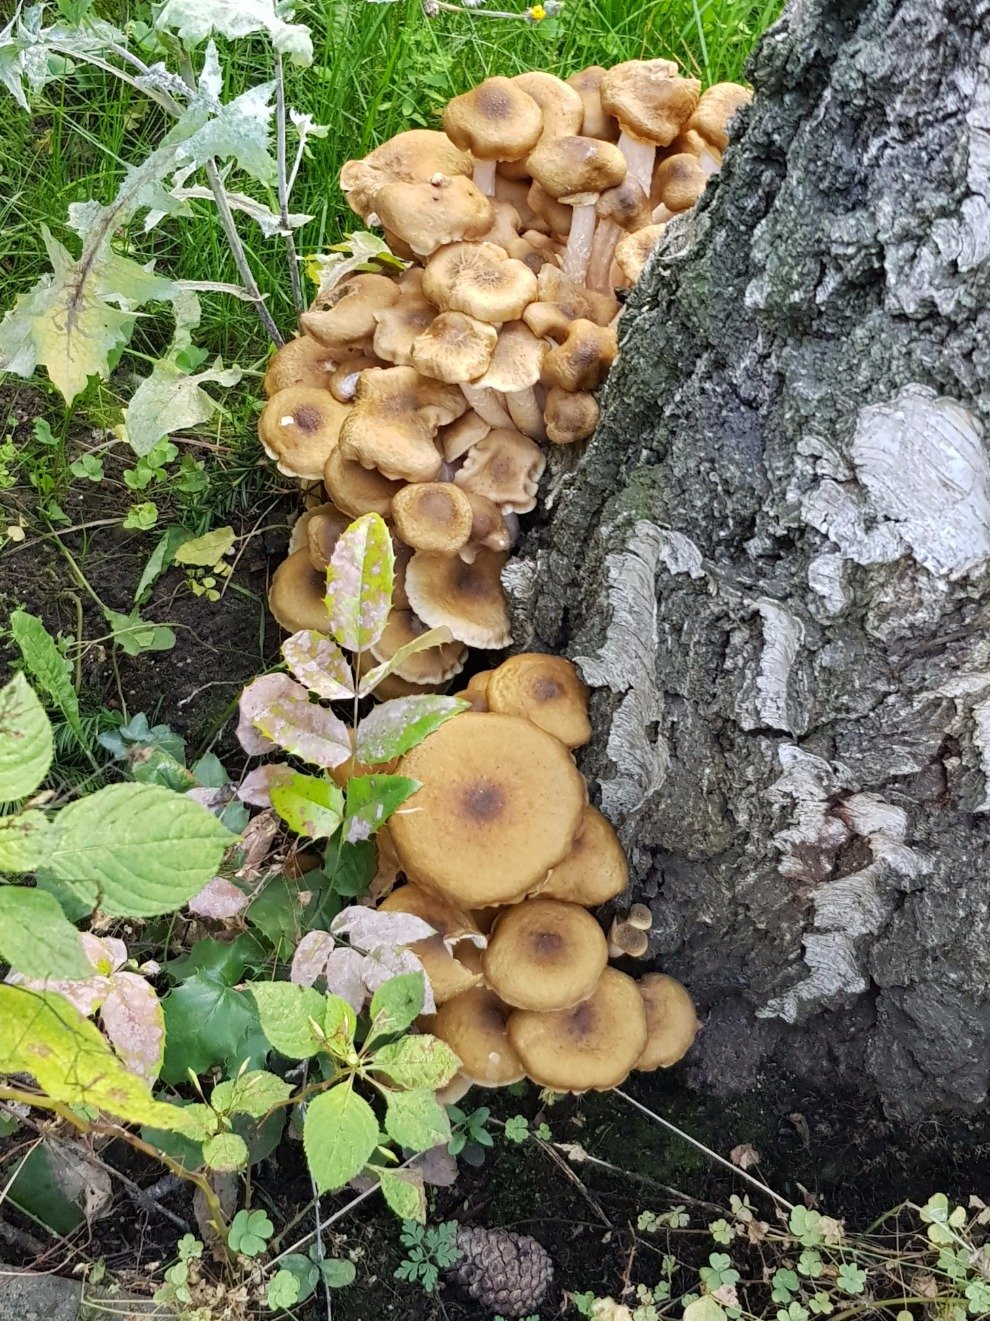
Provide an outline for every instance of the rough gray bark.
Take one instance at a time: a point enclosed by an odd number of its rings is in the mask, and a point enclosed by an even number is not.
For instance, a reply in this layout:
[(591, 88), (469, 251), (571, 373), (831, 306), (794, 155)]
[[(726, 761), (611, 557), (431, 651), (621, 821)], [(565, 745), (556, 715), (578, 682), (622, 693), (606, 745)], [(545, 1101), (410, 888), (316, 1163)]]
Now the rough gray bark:
[(875, 1088), (889, 1108), (905, 1115), (982, 1103), (990, 1080), (990, 447), (990, 0), (796, 0), (762, 43), (749, 73), (758, 91), (719, 179), (692, 216), (675, 222), (621, 321), (621, 357), (607, 387), (602, 425), (584, 454), (551, 474), (551, 510), (507, 573), (516, 613), (516, 645), (572, 655), (591, 684), (597, 734), (583, 765), (631, 854), (637, 892), (655, 911), (654, 961), (688, 983), (708, 1020), (695, 1054), (701, 1084), (731, 1092), (772, 1074)]

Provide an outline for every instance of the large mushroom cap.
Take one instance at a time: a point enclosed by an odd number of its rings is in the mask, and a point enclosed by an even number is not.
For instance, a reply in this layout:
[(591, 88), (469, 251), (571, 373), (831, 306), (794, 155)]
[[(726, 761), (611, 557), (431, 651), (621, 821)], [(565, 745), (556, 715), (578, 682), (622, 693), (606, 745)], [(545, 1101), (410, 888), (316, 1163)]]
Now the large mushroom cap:
[(473, 1083), (484, 1086), (499, 1087), (520, 1081), (526, 1074), (506, 1034), (506, 1026), (510, 1011), (492, 990), (486, 987), (477, 987), (466, 991), (445, 1003), (428, 1023), (429, 1030), (450, 1046), (462, 1062), (462, 1074)]
[(311, 336), (301, 335), (288, 341), (275, 352), (269, 362), (263, 381), (263, 389), (266, 396), (270, 397), (282, 390), (296, 386), (326, 388), (336, 365), (326, 347)]
[(635, 982), (629, 976), (607, 967), (590, 997), (570, 1008), (549, 1012), (517, 1009), (510, 1017), (507, 1032), (528, 1076), (539, 1085), (563, 1092), (606, 1090), (621, 1084), (638, 1060), (647, 1042), (646, 1009)]
[(493, 209), (490, 201), (471, 180), (461, 176), (434, 175), (428, 181), (411, 183), (399, 182), (387, 185), (376, 196), (376, 210), (384, 228), (407, 244), (413, 253), (424, 256), (449, 243), (466, 239), (477, 239), (487, 232), (493, 221)]
[[(418, 917), (432, 926), (437, 934), (409, 945), (410, 950), (420, 959), (433, 991), (436, 1004), (441, 1005), (480, 983), (480, 972), (470, 970), (456, 955), (462, 941), (469, 947), (475, 938), (481, 939), (481, 932), (469, 914), (439, 896), (414, 885), (407, 884), (396, 888), (379, 905), (380, 911), (408, 913)], [(451, 952), (446, 942), (453, 944), (455, 953)]]
[(624, 235), (615, 246), (615, 261), (631, 284), (635, 284), (641, 276), (648, 260), (657, 246), (666, 227), (665, 223), (657, 223)]
[(572, 903), (534, 898), (510, 907), (498, 918), (482, 959), (486, 983), (508, 1004), (524, 1009), (543, 1010), (565, 1009), (588, 997), (594, 989), (608, 961), (607, 941), (597, 922), (584, 908)]
[(452, 384), (475, 381), (488, 370), (499, 335), (494, 326), (459, 312), (443, 312), (412, 342), (411, 363), (421, 375)]
[(668, 59), (630, 61), (614, 66), (602, 77), (600, 87), (603, 108), (617, 118), (625, 132), (638, 139), (665, 147), (676, 137), (681, 128), (690, 118), (698, 103), (701, 83), (696, 80), (677, 77), (677, 65)]
[(537, 143), (543, 128), (543, 114), (535, 100), (508, 78), (492, 77), (448, 103), (443, 114), (443, 124), (446, 134), (456, 146), (470, 151), (480, 160), (517, 160), (527, 155)]
[(397, 533), (410, 547), (453, 555), (467, 543), (472, 534), (473, 510), (467, 495), (452, 483), (416, 483), (405, 487), (393, 500), (392, 513)]
[(295, 386), (280, 391), (269, 399), (259, 419), (258, 434), (265, 451), (282, 473), (308, 480), (321, 479), (326, 460), (337, 444), (341, 427), (349, 412), (349, 406), (339, 403), (328, 390), (307, 386)]
[(442, 310), (462, 312), (480, 321), (496, 325), (519, 319), (528, 303), (536, 298), (537, 278), (525, 264), (508, 256), (504, 249), (492, 243), (454, 243), (436, 253), (429, 261), (423, 279), (423, 292)]
[(412, 367), (371, 368), (362, 373), (355, 395), (355, 402), (341, 430), (340, 445), (342, 455), (369, 468), (376, 468), (391, 480), (433, 481), (439, 474), (443, 458), (432, 440), (439, 426), (447, 424), (466, 411), (467, 403), (459, 389), (423, 378)]
[(638, 983), (639, 991), (645, 1006), (648, 1032), (647, 1044), (634, 1067), (639, 1071), (649, 1071), (672, 1066), (685, 1055), (693, 1042), (699, 1026), (693, 1001), (683, 985), (669, 976), (654, 973), (645, 975)]
[(575, 135), (551, 139), (541, 143), (528, 159), (528, 166), (533, 177), (551, 197), (574, 204), (586, 194), (595, 197), (605, 190), (619, 185), (626, 176), (627, 164), (622, 152), (613, 144), (596, 138)]
[(566, 855), (579, 824), (585, 801), (585, 783), (568, 752), (558, 740), (517, 717), (465, 711), (443, 725), (403, 758), (399, 771), (423, 784), (410, 805), (393, 816), (389, 824), (398, 856), (409, 878), (468, 908), (516, 901)]
[(488, 649), (500, 649), (508, 645), (510, 638), (508, 613), (501, 581), (501, 572), (508, 555), (484, 549), (469, 563), (458, 557), (427, 551), (417, 551), (410, 560), (406, 575), (406, 591), (411, 605), (419, 617), (431, 627), (448, 627), (455, 638), (471, 646)]
[(340, 171), (340, 185), (352, 209), (366, 221), (375, 208), (375, 200), (379, 191), (391, 182), (425, 182), (439, 172), (446, 176), (470, 175), (474, 166), (470, 155), (456, 147), (443, 132), (415, 129), (398, 134), (360, 160), (347, 161)]
[(569, 748), (581, 747), (590, 740), (591, 729), (588, 713), (588, 691), (571, 662), (561, 657), (539, 653), (522, 653), (511, 657), (495, 670), (489, 681), (487, 692), (488, 707), (493, 711), (524, 717), (561, 740)]
[(344, 457), (339, 448), (334, 448), (324, 466), (323, 477), (327, 492), (337, 507), (352, 518), (356, 518), (365, 513), (374, 512), (386, 518), (390, 515), (393, 498), (405, 486), (402, 481), (390, 480), (373, 468), (365, 468), (362, 464)]
[(577, 903), (587, 907), (596, 907), (621, 894), (628, 886), (628, 866), (624, 850), (612, 826), (597, 809), (590, 805), (585, 808), (579, 832), (566, 858), (553, 870), (537, 892), (541, 898), (556, 898)]
[(545, 455), (537, 445), (519, 432), (505, 428), (495, 428), (469, 450), (455, 478), (456, 485), (467, 491), (487, 497), (505, 513), (527, 513), (535, 507), (539, 482), (546, 465)]
[(325, 603), (326, 589), (326, 574), (314, 568), (310, 560), (308, 548), (303, 547), (288, 556), (278, 567), (273, 575), (269, 590), (269, 609), (280, 626), (291, 634), (308, 628), (325, 633), (330, 620)]
[(437, 314), (435, 306), (421, 293), (421, 284), (419, 289), (404, 291), (396, 303), (376, 313), (376, 329), (373, 342), (374, 350), (377, 357), (395, 365), (409, 366), (412, 362), (412, 346), (417, 336), (429, 327)]
[(352, 357), (367, 356), (371, 353), (376, 326), (375, 314), (395, 303), (401, 294), (397, 282), (387, 277), (373, 273), (364, 273), (353, 276), (336, 288), (329, 304), (302, 313), (299, 320), (301, 329), (318, 340), (339, 363)]
[[(566, 82), (552, 74), (542, 71), (528, 71), (513, 77), (511, 81), (535, 100), (543, 113), (543, 128), (537, 146), (556, 137), (580, 133), (584, 114), (583, 102), (577, 91)], [(528, 167), (528, 161), (504, 162), (500, 169), (501, 173), (510, 179), (524, 178)]]
[(480, 388), (490, 388), (500, 392), (510, 393), (526, 389), (539, 381), (546, 346), (522, 320), (504, 324), (498, 333), (497, 341), (485, 374), (475, 382)]

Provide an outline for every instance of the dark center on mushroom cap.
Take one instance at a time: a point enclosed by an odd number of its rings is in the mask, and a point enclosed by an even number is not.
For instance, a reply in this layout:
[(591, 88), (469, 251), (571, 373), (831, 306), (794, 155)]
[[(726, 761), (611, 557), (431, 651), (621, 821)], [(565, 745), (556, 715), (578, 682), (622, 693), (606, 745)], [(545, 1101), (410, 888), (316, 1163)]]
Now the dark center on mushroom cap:
[(449, 520), (453, 517), (455, 512), (453, 499), (446, 491), (434, 489), (421, 496), (419, 500), (420, 510), (424, 516), (439, 522)]
[(485, 823), (496, 820), (504, 811), (506, 806), (506, 796), (503, 787), (494, 781), (480, 780), (462, 790), (461, 799), (463, 808), (466, 815), (479, 823)]
[(455, 570), (454, 581), (458, 593), (464, 597), (483, 600), (491, 596), (492, 592), (491, 584), (487, 581), (483, 573), (478, 569), (478, 560), (471, 564), (459, 560)]
[(584, 1038), (592, 1035), (597, 1027), (597, 1014), (595, 1006), (588, 999), (576, 1005), (570, 1012), (568, 1025), (571, 1035), (577, 1038)]
[(512, 102), (506, 91), (500, 86), (493, 86), (487, 83), (479, 86), (475, 98), (475, 107), (480, 114), (493, 121), (500, 121), (510, 118), (512, 113)]
[(567, 949), (567, 943), (558, 931), (542, 930), (532, 933), (532, 944), (535, 954), (544, 959), (550, 959), (558, 957)]
[(294, 425), (301, 431), (307, 434), (312, 434), (318, 431), (323, 423), (323, 414), (317, 406), (310, 404), (306, 404), (299, 407), (293, 414)]
[(531, 686), (531, 696), (538, 701), (551, 701), (563, 695), (565, 690), (557, 680), (547, 676), (539, 676)]

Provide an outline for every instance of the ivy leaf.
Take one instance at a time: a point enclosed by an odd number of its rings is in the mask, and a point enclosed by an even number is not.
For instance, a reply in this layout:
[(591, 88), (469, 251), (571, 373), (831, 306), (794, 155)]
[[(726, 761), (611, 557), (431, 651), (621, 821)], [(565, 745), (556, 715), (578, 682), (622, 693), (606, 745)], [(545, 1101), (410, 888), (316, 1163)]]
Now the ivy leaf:
[(373, 1057), (373, 1068), (386, 1074), (397, 1086), (408, 1089), (425, 1087), (434, 1090), (447, 1086), (459, 1069), (461, 1062), (452, 1049), (443, 1041), (429, 1034), (404, 1036), (398, 1041), (382, 1045)]
[(336, 542), (326, 576), (327, 590), (326, 604), (330, 617), (331, 632), (341, 646), (353, 652), (364, 651), (381, 637), (391, 605), (394, 573), (394, 551), (388, 527), (377, 513), (366, 513), (351, 524)]
[(379, 1142), (379, 1125), (371, 1106), (354, 1091), (350, 1082), (345, 1082), (318, 1094), (307, 1105), (303, 1136), (304, 1149), (309, 1167), (319, 1192), (324, 1193), (338, 1190), (363, 1170)]
[(313, 58), (312, 41), (308, 30), (304, 25), (287, 23), (282, 16), (290, 10), (281, 4), (276, 10), (275, 0), (166, 0), (155, 21), (155, 28), (171, 30), (186, 44), (195, 45), (214, 35), (234, 39), (263, 31), (269, 36), (275, 48), (296, 64), (309, 65)]
[(59, 710), (72, 731), (78, 745), (86, 751), (88, 747), (82, 727), (77, 694), (72, 684), (70, 667), (41, 619), (19, 608), (10, 614), (10, 629), (26, 666), (38, 687), (43, 690)]
[(185, 796), (155, 785), (131, 783), (108, 786), (63, 808), (57, 819), (57, 834), (46, 860), (46, 873), (67, 884), (76, 895), (112, 916), (147, 917), (175, 911), (201, 890), (217, 870), (224, 853), (236, 838), (209, 811)]
[(165, 1021), (162, 1006), (153, 987), (139, 974), (118, 970), (113, 976), (111, 988), (101, 1006), (100, 1016), (104, 1029), (120, 1056), (131, 1071), (150, 1082), (158, 1078), (162, 1065), (165, 1036)]
[(391, 1092), (387, 1095), (384, 1125), (386, 1131), (395, 1142), (404, 1147), (419, 1152), (449, 1141), (451, 1135), (449, 1118), (431, 1090), (423, 1087), (399, 1092)]
[(328, 701), (351, 700), (354, 694), (354, 681), (349, 664), (337, 645), (328, 637), (314, 630), (303, 630), (292, 635), (282, 645), (282, 654), (292, 675), (316, 695)]
[[(43, 891), (16, 886), (4, 886), (0, 891), (0, 955), (16, 972), (31, 978), (85, 979), (92, 975), (93, 969), (85, 954), (79, 932), (66, 918), (55, 898)], [(4, 832), (0, 829), (0, 865), (2, 865)]]
[(356, 753), (358, 760), (368, 765), (375, 765), (394, 759), (416, 746), (448, 720), (462, 711), (469, 709), (470, 704), (461, 699), (432, 694), (393, 699), (381, 704), (359, 723), (356, 738)]
[(42, 705), (23, 674), (19, 673), (0, 690), (0, 803), (11, 802), (27, 796), (39, 787), (49, 768), (53, 753), (53, 741), (51, 725)]
[(360, 679), (359, 696), (364, 697), (370, 694), (385, 677), (392, 673), (407, 659), (418, 652), (451, 642), (453, 635), (448, 627), (429, 629), (400, 648), (384, 662), (370, 670)]
[(272, 805), (280, 817), (296, 834), (314, 839), (329, 838), (340, 828), (344, 810), (344, 796), (341, 790), (328, 779), (293, 772), (284, 782), (272, 782), (269, 792)]
[(426, 1220), (426, 1204), (425, 1189), (422, 1176), (414, 1171), (391, 1171), (383, 1169), (378, 1171), (382, 1193), (387, 1204), (402, 1220), (414, 1221), (423, 1224)]
[(199, 1075), (218, 1065), (233, 1073), (245, 1061), (262, 1062), (269, 1046), (260, 1028), (255, 1004), (248, 995), (207, 974), (194, 973), (168, 994), (162, 1002), (166, 1033), (164, 1062), (161, 1074), (163, 1081), (171, 1083), (186, 1082), (189, 1069)]
[(242, 1073), (235, 1079), (218, 1083), (211, 1094), (211, 1105), (218, 1113), (225, 1114), (244, 1113), (256, 1119), (262, 1119), (274, 1108), (284, 1103), (292, 1093), (292, 1085), (272, 1073), (262, 1070), (253, 1070)]
[(347, 843), (353, 844), (368, 838), (376, 832), (400, 806), (422, 786), (418, 780), (396, 775), (369, 775), (352, 777), (348, 782), (346, 789), (346, 808), (344, 818), (344, 836)]
[(313, 1026), (322, 1022), (325, 1010), (324, 998), (312, 988), (299, 986), (288, 982), (256, 982), (251, 984), (251, 993), (257, 1005), (262, 1030), (270, 1044), (280, 1053), (288, 1058), (300, 1060), (309, 1058), (318, 1053), (322, 1043)]
[(43, 862), (47, 851), (50, 826), (48, 820), (41, 811), (27, 810), (10, 816), (0, 817), (0, 873), (22, 874), (33, 871)]
[(348, 729), (332, 712), (311, 702), (306, 688), (284, 674), (270, 674), (255, 680), (245, 689), (241, 699), (241, 713), (247, 713), (251, 725), (269, 740), (291, 754), (322, 768), (331, 769), (350, 759), (353, 754)]
[(407, 1029), (423, 1010), (425, 998), (425, 976), (421, 973), (403, 973), (384, 982), (375, 992), (370, 1007), (374, 1035), (392, 1034)]
[(246, 1167), (249, 1161), (249, 1152), (246, 1142), (234, 1132), (224, 1132), (209, 1138), (203, 1145), (202, 1151), (204, 1162), (208, 1168), (220, 1172), (232, 1172)]

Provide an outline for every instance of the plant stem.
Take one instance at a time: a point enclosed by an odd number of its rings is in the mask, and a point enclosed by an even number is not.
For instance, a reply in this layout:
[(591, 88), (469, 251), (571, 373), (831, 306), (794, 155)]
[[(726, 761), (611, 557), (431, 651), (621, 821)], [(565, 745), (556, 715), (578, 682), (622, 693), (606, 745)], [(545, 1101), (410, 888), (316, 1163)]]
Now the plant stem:
[(286, 110), (283, 61), (281, 51), (276, 54), (276, 132), (277, 184), (280, 213), (289, 264), (293, 303), (297, 313), (304, 311), (304, 306), (297, 251), (289, 218), (289, 187), (286, 169)]
[(223, 229), (240, 276), (258, 316), (269, 336), (278, 348), (285, 342), (267, 307), (250, 265), (230, 207), (225, 188), (215, 161), (211, 159), (205, 166), (206, 176), (217, 207)]

